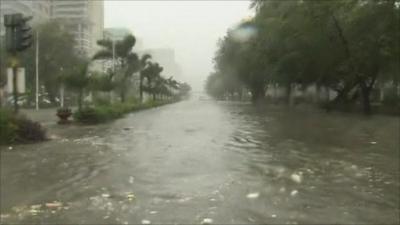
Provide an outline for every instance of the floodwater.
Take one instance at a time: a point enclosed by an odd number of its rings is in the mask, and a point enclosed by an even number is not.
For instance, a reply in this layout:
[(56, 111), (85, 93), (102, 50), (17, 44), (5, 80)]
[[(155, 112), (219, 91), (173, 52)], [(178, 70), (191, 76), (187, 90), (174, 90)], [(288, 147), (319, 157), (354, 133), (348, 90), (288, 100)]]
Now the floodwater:
[(59, 126), (50, 121), (46, 124), (54, 139), (44, 143), (1, 149), (1, 223), (125, 224), (195, 223), (236, 224), (270, 223), (277, 224), (331, 223), (354, 224), (399, 224), (399, 118), (375, 116), (370, 118), (351, 114), (328, 114), (314, 110), (286, 108), (271, 106), (258, 108), (242, 103), (191, 100), (131, 114), (114, 122), (97, 126)]

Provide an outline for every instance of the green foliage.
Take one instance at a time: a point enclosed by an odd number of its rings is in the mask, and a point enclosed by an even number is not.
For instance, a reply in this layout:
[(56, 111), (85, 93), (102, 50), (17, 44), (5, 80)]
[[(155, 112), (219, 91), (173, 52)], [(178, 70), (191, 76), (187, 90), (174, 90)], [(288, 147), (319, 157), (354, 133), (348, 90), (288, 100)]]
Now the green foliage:
[[(339, 93), (334, 102), (345, 102), (352, 98), (351, 94), (360, 89), (360, 99), (364, 106), (364, 111), (369, 111), (369, 98), (377, 80), (389, 82), (397, 80), (399, 75), (395, 68), (399, 67), (399, 53), (398, 42), (400, 38), (399, 25), (399, 1), (374, 1), (370, 0), (362, 1), (303, 1), (299, 0), (289, 1), (266, 1), (254, 0), (252, 6), (256, 12), (255, 17), (228, 31), (226, 36), (220, 41), (218, 50), (214, 59), (216, 72), (211, 74), (206, 85), (206, 89), (210, 95), (217, 97), (224, 96), (228, 93), (234, 92), (241, 93), (241, 84), (250, 91), (254, 100), (263, 98), (268, 85), (278, 85), (286, 88), (289, 96), (292, 85), (299, 85), (305, 87), (314, 84), (327, 87)], [(390, 76), (383, 77), (382, 74), (396, 74), (397, 78)]]
[(389, 88), (391, 89), (384, 90), (384, 96), (385, 96), (382, 103), (385, 105), (392, 106), (400, 106), (400, 97), (397, 93), (397, 90), (393, 88)]
[(2, 109), (0, 111), (0, 145), (4, 144), (23, 143), (28, 143), (42, 141), (46, 140), (46, 133), (43, 127), (38, 123), (30, 120), (22, 116), (17, 116), (12, 112), (8, 110)]
[(142, 104), (138, 104), (135, 100), (134, 102), (117, 103), (110, 105), (109, 104), (105, 105), (99, 105), (95, 107), (87, 107), (77, 111), (73, 115), (74, 119), (79, 122), (85, 124), (96, 124), (105, 122), (120, 118), (126, 114), (132, 112), (159, 106), (167, 104), (174, 102), (175, 101), (149, 101)]
[(17, 127), (14, 121), (14, 117), (12, 112), (8, 110), (1, 109), (0, 112), (0, 145), (14, 142), (17, 136), (16, 131), (17, 131)]
[(78, 104), (78, 108), (81, 109), (82, 105), (84, 89), (87, 88), (90, 82), (90, 78), (88, 74), (88, 70), (89, 62), (85, 61), (82, 61), (73, 66), (73, 69), (70, 74), (66, 75), (63, 79), (66, 86), (71, 89), (77, 92), (78, 94), (78, 99), (77, 97)]
[[(61, 77), (65, 74), (70, 74), (72, 71), (75, 64), (81, 61), (81, 59), (75, 50), (75, 40), (74, 35), (66, 31), (58, 21), (52, 21), (40, 25), (34, 28), (34, 32), (38, 31), (40, 37), (35, 37), (35, 39), (39, 38), (39, 72), (41, 85), (45, 85), (45, 91), (48, 93), (50, 101), (55, 105), (55, 98), (58, 94), (60, 85), (62, 81)], [(34, 90), (35, 68), (35, 61), (36, 47), (30, 48), (21, 55), (21, 65), (25, 67), (27, 75), (32, 74), (32, 76), (27, 76), (27, 90)]]

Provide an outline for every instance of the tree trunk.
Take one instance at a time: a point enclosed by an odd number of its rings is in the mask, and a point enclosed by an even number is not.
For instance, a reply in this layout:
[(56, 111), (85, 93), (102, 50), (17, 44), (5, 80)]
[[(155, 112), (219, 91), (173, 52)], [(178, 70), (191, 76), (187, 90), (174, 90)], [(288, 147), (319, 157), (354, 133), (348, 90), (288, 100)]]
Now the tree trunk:
[(371, 114), (371, 109), (370, 98), (371, 88), (367, 87), (367, 86), (363, 80), (360, 85), (361, 90), (363, 110), (364, 114), (368, 115)]
[(321, 86), (320, 84), (316, 84), (316, 89), (315, 98), (315, 102), (318, 103), (321, 101)]
[(239, 101), (242, 101), (243, 97), (243, 92), (242, 88), (239, 88), (238, 91), (238, 95)]
[(292, 84), (290, 83), (289, 82), (286, 86), (286, 102), (288, 105), (292, 105)]
[(78, 111), (81, 111), (82, 107), (83, 90), (81, 88), (78, 92)]
[(121, 102), (124, 103), (125, 101), (125, 90), (121, 90), (120, 94)]
[(144, 76), (140, 75), (140, 82), (139, 86), (140, 98), (140, 102), (143, 102), (143, 77)]
[(258, 85), (254, 87), (253, 87), (251, 91), (252, 96), (252, 100), (251, 98), (253, 104), (256, 103), (260, 102), (261, 101), (265, 98), (265, 91), (263, 86), (262, 85)]

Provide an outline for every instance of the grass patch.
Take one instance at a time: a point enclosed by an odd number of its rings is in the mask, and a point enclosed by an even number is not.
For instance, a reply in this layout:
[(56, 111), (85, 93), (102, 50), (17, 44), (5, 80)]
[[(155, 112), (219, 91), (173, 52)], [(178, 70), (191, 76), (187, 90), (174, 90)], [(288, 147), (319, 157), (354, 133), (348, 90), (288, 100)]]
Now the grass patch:
[(79, 111), (74, 112), (73, 116), (74, 120), (80, 123), (85, 124), (95, 124), (102, 123), (117, 119), (122, 117), (128, 113), (137, 111), (156, 107), (176, 102), (177, 101), (173, 101), (170, 100), (166, 101), (150, 101), (143, 103), (116, 103), (109, 105), (100, 105), (92, 107), (88, 107), (84, 108)]

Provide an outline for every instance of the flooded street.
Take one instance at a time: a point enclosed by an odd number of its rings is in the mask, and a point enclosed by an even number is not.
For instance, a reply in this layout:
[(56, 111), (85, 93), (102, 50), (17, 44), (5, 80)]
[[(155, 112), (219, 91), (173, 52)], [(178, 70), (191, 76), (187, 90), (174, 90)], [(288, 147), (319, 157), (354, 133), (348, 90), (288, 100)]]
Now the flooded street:
[(291, 223), (399, 224), (399, 204), (399, 118), (375, 116), (370, 118), (351, 114), (332, 114), (304, 109), (292, 110), (270, 105), (260, 109), (245, 103), (190, 100), (131, 114), (114, 122), (97, 126), (59, 126), (52, 122), (47, 123), (49, 132), (55, 139), (44, 143), (1, 149), (1, 223), (128, 224), (148, 223), (159, 224), (189, 223), (242, 224), (260, 223), (281, 224)]

